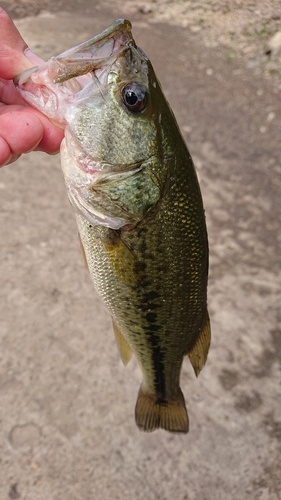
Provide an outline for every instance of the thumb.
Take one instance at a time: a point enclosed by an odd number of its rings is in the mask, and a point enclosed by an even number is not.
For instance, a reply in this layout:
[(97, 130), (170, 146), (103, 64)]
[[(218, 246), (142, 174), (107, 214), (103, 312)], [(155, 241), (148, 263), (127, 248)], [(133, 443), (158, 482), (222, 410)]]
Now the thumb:
[(16, 27), (6, 12), (0, 7), (0, 24), (1, 28), (0, 35), (0, 77), (9, 80), (21, 72), (35, 65), (25, 56), (25, 51), (27, 48), (26, 42), (24, 41)]

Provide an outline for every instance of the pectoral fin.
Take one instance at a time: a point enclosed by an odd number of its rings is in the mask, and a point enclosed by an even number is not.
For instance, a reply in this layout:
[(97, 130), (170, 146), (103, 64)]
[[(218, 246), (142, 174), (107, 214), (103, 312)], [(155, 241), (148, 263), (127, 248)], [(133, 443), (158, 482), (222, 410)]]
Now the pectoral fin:
[(206, 318), (202, 328), (199, 336), (192, 350), (187, 353), (188, 356), (195, 372), (197, 377), (205, 364), (207, 359), (211, 338), (211, 333), (209, 317), (207, 310), (206, 312)]
[(125, 366), (127, 365), (131, 358), (133, 353), (131, 348), (121, 332), (118, 326), (113, 319), (113, 327), (116, 341), (121, 358)]

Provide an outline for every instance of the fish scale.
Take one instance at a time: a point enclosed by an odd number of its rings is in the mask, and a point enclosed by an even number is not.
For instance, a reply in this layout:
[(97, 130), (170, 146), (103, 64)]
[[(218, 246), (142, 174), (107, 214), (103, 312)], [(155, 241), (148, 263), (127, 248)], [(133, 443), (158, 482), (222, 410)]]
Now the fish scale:
[[(142, 370), (143, 378), (135, 409), (136, 422), (140, 429), (150, 431), (161, 428), (174, 432), (188, 432), (189, 424), (185, 402), (180, 386), (180, 373), (184, 356), (188, 355), (197, 376), (206, 362), (210, 341), (210, 326), (207, 308), (208, 242), (202, 198), (194, 166), (173, 114), (164, 96), (149, 59), (132, 39), (130, 21), (118, 20), (102, 33), (59, 56), (50, 60), (44, 67), (35, 68), (34, 74), (19, 78), (18, 87), (24, 98), (61, 124), (65, 129), (65, 137), (61, 149), (61, 161), (68, 194), (75, 211), (83, 251), (90, 274), (97, 290), (112, 316), (115, 335), (121, 357), (125, 365), (135, 355)], [(30, 95), (36, 82), (43, 86), (45, 102), (48, 91), (57, 93), (57, 111), (48, 105), (42, 109), (40, 99)], [(63, 82), (88, 73), (83, 89), (68, 96)]]

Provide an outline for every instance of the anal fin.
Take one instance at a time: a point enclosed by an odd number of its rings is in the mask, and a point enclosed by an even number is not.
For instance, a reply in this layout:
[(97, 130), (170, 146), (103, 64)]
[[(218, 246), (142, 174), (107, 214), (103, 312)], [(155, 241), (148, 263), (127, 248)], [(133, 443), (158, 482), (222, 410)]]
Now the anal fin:
[(115, 335), (115, 337), (119, 352), (121, 358), (125, 366), (128, 364), (132, 356), (133, 352), (131, 348), (121, 332), (118, 326), (114, 320), (113, 321), (113, 328)]
[(180, 388), (178, 390), (178, 395), (176, 399), (169, 401), (160, 400), (148, 393), (141, 387), (139, 393), (135, 410), (135, 418), (137, 426), (142, 430), (149, 432), (155, 431), (159, 427), (171, 432), (178, 432), (187, 433), (189, 429), (189, 422), (184, 397)]
[(194, 370), (197, 377), (204, 366), (206, 362), (210, 345), (211, 337), (211, 333), (209, 316), (206, 310), (206, 317), (202, 328), (199, 336), (192, 350), (187, 353)]

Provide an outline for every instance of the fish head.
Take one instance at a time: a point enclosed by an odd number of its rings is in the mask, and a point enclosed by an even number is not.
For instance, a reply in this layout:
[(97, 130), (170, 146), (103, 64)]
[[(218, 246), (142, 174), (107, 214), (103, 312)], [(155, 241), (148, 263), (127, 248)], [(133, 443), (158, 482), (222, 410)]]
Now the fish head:
[[(38, 108), (65, 129), (65, 137), (61, 147), (62, 165), (70, 199), (80, 214), (81, 204), (86, 203), (88, 207), (86, 216), (89, 220), (89, 190), (96, 184), (113, 175), (126, 176), (139, 169), (150, 159), (156, 157), (163, 146), (161, 123), (164, 97), (150, 61), (141, 49), (137, 47), (131, 33), (131, 22), (124, 20), (118, 20), (97, 36), (51, 59), (44, 65), (18, 78), (17, 84), (23, 97), (34, 106)], [(125, 222), (121, 220), (115, 224), (120, 228)]]
[(156, 153), (157, 149), (157, 128), (154, 123), (156, 115), (152, 105), (151, 92), (154, 88), (150, 81), (152, 69), (149, 61), (141, 49), (136, 46), (130, 31), (127, 31), (128, 25), (124, 23), (124, 29), (113, 32), (111, 38), (106, 40), (102, 48), (103, 58), (87, 75), (90, 80), (68, 105), (65, 111), (67, 148), (75, 144), (80, 150), (78, 157), (79, 168), (89, 173), (100, 172), (119, 172), (136, 168), (139, 164)]

